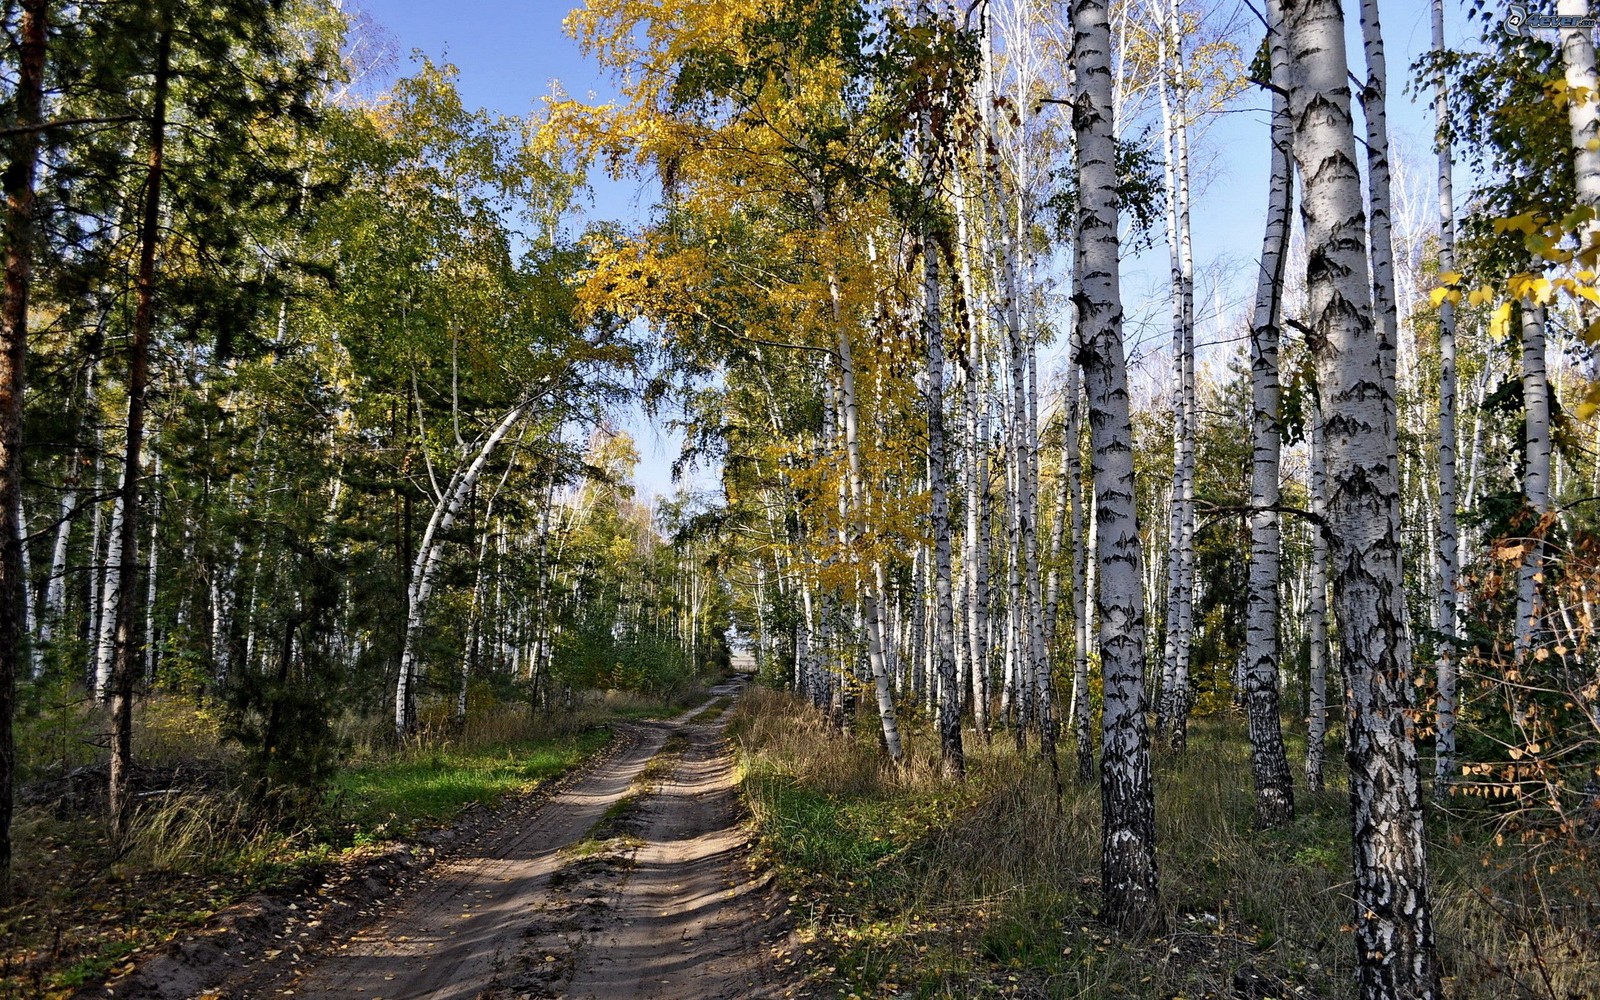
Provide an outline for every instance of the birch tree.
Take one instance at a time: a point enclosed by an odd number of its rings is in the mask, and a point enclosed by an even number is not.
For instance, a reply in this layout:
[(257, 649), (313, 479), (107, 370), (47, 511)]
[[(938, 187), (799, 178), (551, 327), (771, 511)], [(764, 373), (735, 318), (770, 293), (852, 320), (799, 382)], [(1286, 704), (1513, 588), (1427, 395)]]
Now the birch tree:
[(1355, 946), (1361, 1000), (1399, 997), (1429, 1000), (1442, 996), (1432, 922), (1419, 774), (1414, 737), (1412, 678), (1399, 541), (1396, 405), (1393, 396), (1393, 357), (1373, 321), (1360, 171), (1357, 165), (1344, 41), (1344, 15), (1338, 0), (1284, 0), (1282, 6), (1294, 75), (1289, 104), (1296, 130), (1295, 154), (1304, 184), (1301, 203), (1306, 235), (1309, 336), (1324, 405), (1334, 612), (1341, 637), (1339, 657), (1348, 692), (1346, 721), (1353, 831)]
[[(1436, 658), (1437, 701), (1435, 727), (1435, 796), (1443, 795), (1453, 774), (1456, 740), (1458, 669), (1455, 644), (1460, 632), (1457, 595), (1460, 534), (1458, 530), (1456, 480), (1457, 440), (1456, 417), (1457, 376), (1455, 303), (1446, 298), (1440, 302), (1439, 327), (1440, 374), (1438, 412), (1438, 537), (1435, 557), (1438, 586), (1436, 601), (1437, 627), (1442, 636)], [(1437, 191), (1440, 271), (1447, 275), (1455, 273), (1455, 220), (1452, 173), (1454, 160), (1449, 128), (1450, 118), (1446, 78), (1441, 66), (1434, 73), (1437, 162)], [(1432, 0), (1432, 44), (1436, 55), (1444, 51), (1444, 0)]]
[(1145, 624), (1142, 579), (1143, 554), (1137, 526), (1135, 485), (1119, 273), (1118, 198), (1112, 107), (1111, 48), (1107, 5), (1099, 0), (1075, 0), (1072, 7), (1076, 168), (1078, 191), (1076, 269), (1082, 283), (1078, 304), (1080, 361), (1084, 372), (1094, 467), (1098, 632), (1104, 690), (1101, 772), (1102, 828), (1102, 890), (1106, 919), (1127, 930), (1143, 930), (1160, 924), (1153, 793), (1145, 705)]
[(1252, 402), (1251, 544), (1246, 612), (1245, 681), (1257, 825), (1265, 829), (1281, 826), (1294, 818), (1293, 784), (1282, 735), (1279, 708), (1279, 579), (1281, 540), (1278, 516), (1280, 449), (1279, 333), (1293, 183), (1293, 122), (1289, 119), (1287, 54), (1280, 8), (1271, 7), (1276, 19), (1268, 24), (1272, 102), (1270, 145), (1271, 178), (1266, 225), (1250, 335)]

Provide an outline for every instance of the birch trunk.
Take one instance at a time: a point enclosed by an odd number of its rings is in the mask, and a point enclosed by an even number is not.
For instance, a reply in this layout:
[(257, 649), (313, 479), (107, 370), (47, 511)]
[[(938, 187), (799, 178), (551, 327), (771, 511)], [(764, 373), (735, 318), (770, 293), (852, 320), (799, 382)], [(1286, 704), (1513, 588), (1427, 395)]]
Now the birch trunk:
[(1389, 397), (1398, 399), (1396, 388), (1399, 340), (1391, 214), (1391, 184), (1386, 117), (1386, 65), (1377, 0), (1360, 0), (1360, 14), (1364, 51), (1368, 73), (1361, 95), (1367, 151), (1368, 229), (1370, 240), (1373, 315), (1381, 349), (1385, 352), (1384, 366)]
[(156, 610), (159, 530), (161, 513), (161, 495), (159, 485), (161, 474), (161, 460), (158, 452), (153, 459), (154, 487), (151, 494), (151, 503), (146, 584), (144, 641), (145, 639), (143, 673), (147, 683), (154, 680), (157, 663), (157, 641)]
[(1158, 51), (1163, 70), (1160, 89), (1165, 133), (1163, 147), (1169, 193), (1168, 224), (1172, 290), (1175, 403), (1173, 505), (1169, 539), (1168, 598), (1161, 701), (1172, 747), (1180, 751), (1185, 745), (1190, 696), (1189, 677), (1194, 589), (1194, 504), (1196, 417), (1194, 366), (1193, 266), (1190, 224), (1187, 108), (1183, 86), (1185, 74), (1178, 6), (1175, 2), (1168, 4), (1159, 35)]
[(1078, 306), (1081, 358), (1087, 391), (1095, 476), (1099, 630), (1104, 693), (1102, 728), (1102, 890), (1107, 920), (1126, 930), (1147, 930), (1161, 924), (1155, 839), (1154, 804), (1145, 709), (1145, 623), (1141, 580), (1143, 555), (1138, 531), (1119, 271), (1117, 183), (1111, 101), (1110, 37), (1104, 0), (1074, 0), (1072, 7), (1076, 163), (1079, 193), (1077, 267), (1083, 285)]
[(1089, 692), (1089, 672), (1088, 655), (1090, 628), (1087, 593), (1088, 554), (1085, 542), (1082, 505), (1083, 485), (1080, 443), (1080, 373), (1076, 361), (1069, 361), (1066, 442), (1063, 458), (1063, 474), (1069, 481), (1070, 530), (1072, 542), (1073, 677), (1071, 709), (1075, 738), (1075, 771), (1078, 781), (1087, 783), (1092, 778), (1093, 748)]
[[(980, 419), (979, 386), (983, 345), (974, 296), (968, 291), (968, 332), (965, 356), (964, 412), (966, 427), (966, 454), (965, 529), (963, 543), (964, 593), (967, 622), (967, 654), (970, 662), (975, 726), (980, 740), (987, 741), (989, 736), (987, 675), (986, 610), (988, 581), (986, 524), (984, 506), (987, 471), (987, 451)], [(970, 269), (967, 264), (967, 237), (961, 232), (958, 240), (962, 255), (963, 284), (971, 287)], [(965, 213), (958, 216), (959, 225), (965, 227)]]
[(43, 664), (34, 594), (31, 586), (32, 566), (28, 542), (27, 520), (20, 492), (16, 496), (14, 519), (17, 551), (20, 564), (17, 578), (20, 592), (18, 596), (23, 618), (23, 644), (29, 649), (28, 676), (35, 677), (41, 673)]
[[(1543, 568), (1544, 530), (1543, 519), (1550, 509), (1551, 438), (1549, 408), (1549, 384), (1545, 355), (1545, 317), (1543, 309), (1525, 300), (1521, 309), (1525, 460), (1523, 487), (1527, 521), (1522, 562), (1519, 571), (1515, 649), (1518, 669), (1522, 671), (1525, 682), (1531, 679), (1531, 656), (1542, 640), (1542, 597), (1540, 581)], [(1521, 707), (1514, 710), (1514, 721), (1521, 724)], [(1522, 700), (1513, 695), (1513, 704), (1520, 706)]]
[(1435, 1000), (1442, 995), (1430, 907), (1420, 784), (1412, 718), (1414, 704), (1400, 547), (1396, 411), (1392, 393), (1394, 353), (1373, 326), (1360, 173), (1356, 157), (1344, 41), (1344, 15), (1338, 0), (1284, 0), (1292, 66), (1291, 111), (1296, 124), (1296, 155), (1305, 187), (1301, 203), (1306, 235), (1309, 336), (1326, 415), (1329, 532), (1335, 544), (1332, 575), (1341, 664), (1347, 687), (1347, 741), (1352, 807), (1355, 945), (1360, 1000)]
[(402, 741), (415, 726), (415, 686), (417, 680), (420, 642), (426, 608), (442, 558), (444, 537), (456, 520), (463, 502), (497, 446), (522, 417), (530, 404), (524, 401), (508, 411), (486, 437), (468, 466), (457, 471), (436, 505), (415, 556), (407, 599), (407, 617), (396, 687), (394, 714), (396, 739)]
[(1287, 102), (1288, 70), (1280, 9), (1268, 8), (1279, 16), (1268, 25), (1273, 91), (1270, 145), (1271, 181), (1266, 227), (1250, 336), (1252, 396), (1251, 552), (1246, 603), (1246, 702), (1254, 784), (1256, 826), (1265, 829), (1280, 827), (1294, 819), (1293, 782), (1282, 735), (1279, 704), (1279, 647), (1281, 534), (1278, 515), (1280, 450), (1279, 328), (1293, 178), (1291, 154), (1294, 133)]
[(1311, 508), (1314, 519), (1309, 588), (1308, 688), (1309, 692), (1306, 769), (1308, 786), (1314, 794), (1323, 792), (1326, 757), (1328, 653), (1327, 600), (1329, 553), (1329, 538), (1325, 520), (1327, 511), (1326, 494), (1324, 417), (1314, 395), (1310, 449), (1310, 484)]
[[(1587, 98), (1568, 100), (1567, 108), (1574, 160), (1576, 187), (1580, 203), (1592, 209), (1600, 210), (1600, 141), (1600, 80), (1597, 76), (1592, 28), (1570, 28), (1559, 31), (1565, 79), (1571, 94), (1586, 93)], [(1584, 17), (1591, 13), (1589, 0), (1558, 0), (1557, 7), (1559, 15)], [(1591, 245), (1600, 231), (1600, 220), (1591, 219), (1583, 227), (1584, 242)]]
[[(836, 325), (840, 366), (841, 419), (849, 474), (848, 488), (855, 529), (859, 535), (865, 529), (866, 490), (863, 478), (859, 442), (854, 363), (849, 336), (843, 325), (841, 297), (837, 276), (829, 274), (829, 285), (833, 316)], [(865, 605), (868, 652), (880, 722), (886, 750), (895, 762), (901, 762), (903, 755), (897, 717), (884, 654), (881, 596), (874, 582), (862, 588), (862, 598)], [(948, 536), (945, 553), (948, 560)]]
[[(1440, 355), (1438, 471), (1438, 532), (1435, 558), (1438, 586), (1436, 601), (1437, 629), (1441, 636), (1436, 658), (1437, 699), (1436, 704), (1435, 796), (1443, 797), (1454, 775), (1458, 673), (1454, 643), (1461, 630), (1458, 607), (1459, 535), (1456, 506), (1457, 410), (1456, 322), (1453, 303), (1446, 299), (1440, 305), (1439, 351)], [(1445, 75), (1441, 69), (1435, 76), (1435, 109), (1437, 128), (1438, 179), (1439, 271), (1452, 274), (1455, 270), (1455, 232), (1453, 206), (1452, 149), (1448, 129), (1449, 111)], [(1443, 0), (1432, 0), (1432, 42), (1436, 54), (1445, 52)]]
[(115, 655), (115, 613), (120, 604), (122, 587), (121, 579), (124, 508), (120, 492), (114, 502), (107, 538), (104, 560), (104, 578), (102, 591), (98, 601), (98, 612), (95, 621), (93, 669), (94, 693), (97, 700), (106, 701), (110, 696)]

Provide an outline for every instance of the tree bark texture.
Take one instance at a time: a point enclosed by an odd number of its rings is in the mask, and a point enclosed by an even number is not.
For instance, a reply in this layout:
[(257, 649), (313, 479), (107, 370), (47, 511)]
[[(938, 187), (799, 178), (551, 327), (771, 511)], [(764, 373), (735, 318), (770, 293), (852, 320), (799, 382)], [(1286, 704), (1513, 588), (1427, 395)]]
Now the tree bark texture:
[[(12, 846), (11, 827), (16, 762), (13, 730), (16, 684), (23, 662), (27, 638), (23, 633), (21, 610), (25, 587), (19, 518), (22, 481), (23, 449), (22, 428), (34, 227), (35, 188), (40, 132), (30, 127), (10, 137), (7, 162), (0, 180), (5, 200), (5, 300), (0, 309), (0, 897), (9, 901)], [(49, 7), (47, 0), (21, 0), (20, 51), (13, 101), (18, 124), (38, 124), (42, 119), (45, 62)]]
[(1278, 515), (1280, 447), (1279, 329), (1293, 179), (1292, 149), (1293, 129), (1287, 102), (1288, 70), (1281, 15), (1268, 25), (1273, 89), (1270, 145), (1271, 177), (1267, 219), (1250, 336), (1252, 400), (1251, 551), (1246, 603), (1246, 702), (1258, 828), (1280, 827), (1294, 818), (1293, 782), (1282, 734), (1279, 704), (1279, 648), (1281, 535)]
[(1341, 640), (1339, 658), (1347, 689), (1347, 758), (1350, 769), (1354, 873), (1354, 920), (1359, 996), (1364, 1000), (1434, 1000), (1442, 995), (1430, 904), (1419, 772), (1414, 738), (1412, 678), (1401, 566), (1394, 357), (1373, 322), (1361, 180), (1355, 149), (1342, 9), (1337, 0), (1284, 0), (1291, 61), (1296, 70), (1289, 101), (1296, 128), (1296, 155), (1305, 186), (1301, 203), (1306, 235), (1309, 336), (1325, 415), (1334, 609)]
[(1085, 379), (1095, 476), (1099, 635), (1104, 690), (1102, 726), (1102, 889), (1106, 919), (1125, 930), (1146, 930), (1160, 925), (1153, 794), (1146, 715), (1145, 679), (1146, 657), (1141, 543), (1138, 530), (1119, 270), (1117, 183), (1111, 101), (1112, 78), (1108, 5), (1101, 0), (1074, 0), (1072, 8), (1075, 85), (1073, 113), (1079, 198), (1077, 266), (1083, 285), (1077, 306), (1080, 323), (1080, 356)]
[(132, 720), (135, 680), (136, 613), (134, 599), (139, 550), (140, 494), (150, 351), (155, 312), (156, 250), (159, 239), (161, 192), (164, 181), (164, 151), (171, 54), (171, 29), (165, 27), (158, 36), (146, 184), (142, 211), (135, 311), (129, 347), (128, 403), (123, 472), (119, 500), (121, 505), (119, 586), (115, 620), (115, 655), (111, 678), (112, 728), (109, 779), (110, 836), (114, 845), (123, 843), (131, 817), (129, 783), (132, 760)]

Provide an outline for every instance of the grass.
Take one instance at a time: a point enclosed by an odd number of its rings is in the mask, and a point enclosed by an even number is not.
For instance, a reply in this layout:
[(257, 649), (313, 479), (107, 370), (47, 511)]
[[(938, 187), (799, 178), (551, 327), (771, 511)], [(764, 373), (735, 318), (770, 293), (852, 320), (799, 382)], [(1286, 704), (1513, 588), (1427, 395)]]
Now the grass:
[[(525, 794), (582, 763), (609, 743), (606, 724), (616, 719), (676, 714), (682, 706), (617, 695), (594, 695), (570, 713), (535, 714), (517, 705), (476, 704), (464, 728), (447, 725), (448, 708), (425, 707), (419, 738), (398, 749), (386, 744), (383, 721), (348, 717), (335, 722), (346, 753), (318, 812), (315, 801), (309, 813), (273, 818), (262, 814), (256, 797), (239, 778), (237, 753), (221, 741), (216, 715), (184, 698), (154, 698), (142, 704), (136, 716), (135, 753), (142, 764), (182, 768), (206, 778), (147, 799), (126, 849), (113, 855), (93, 806), (77, 802), (22, 807), (17, 814), (13, 904), (0, 909), (0, 998), (64, 997), (117, 971), (230, 905), (260, 891), (297, 886), (331, 867), (381, 851), (384, 843), (449, 823), (472, 806), (494, 807), (510, 796)], [(93, 705), (63, 703), (44, 717), (35, 752), (68, 752), (60, 761), (23, 760), (25, 779), (39, 779), (94, 761), (80, 752), (103, 723)]]
[(336, 811), (361, 839), (410, 835), (420, 827), (447, 822), (472, 804), (493, 808), (507, 795), (526, 793), (571, 769), (607, 744), (610, 735), (601, 728), (576, 733), (555, 735), (537, 741), (468, 749), (441, 748), (343, 771), (335, 778), (329, 795)]
[[(753, 689), (734, 712), (733, 731), (741, 749), (741, 782), (767, 856), (788, 890), (819, 992), (844, 996), (949, 997), (1014, 996), (1201, 1000), (1210, 997), (1344, 998), (1353, 995), (1354, 955), (1350, 934), (1348, 800), (1339, 787), (1314, 797), (1299, 788), (1299, 818), (1286, 830), (1255, 832), (1247, 745), (1238, 719), (1196, 719), (1185, 755), (1158, 751), (1154, 762), (1165, 931), (1148, 939), (1124, 938), (1099, 921), (1099, 789), (1068, 781), (1058, 805), (1048, 768), (1001, 733), (986, 747), (968, 733), (968, 780), (942, 779), (934, 736), (926, 725), (906, 724), (907, 762), (901, 769), (887, 765), (868, 720), (853, 734), (833, 735), (806, 705), (785, 695)], [(1595, 927), (1597, 866), (1579, 851), (1496, 842), (1479, 817), (1437, 815), (1431, 825), (1435, 913), (1451, 995), (1465, 999), (1515, 997), (1561, 1000), (1596, 995), (1600, 966)]]

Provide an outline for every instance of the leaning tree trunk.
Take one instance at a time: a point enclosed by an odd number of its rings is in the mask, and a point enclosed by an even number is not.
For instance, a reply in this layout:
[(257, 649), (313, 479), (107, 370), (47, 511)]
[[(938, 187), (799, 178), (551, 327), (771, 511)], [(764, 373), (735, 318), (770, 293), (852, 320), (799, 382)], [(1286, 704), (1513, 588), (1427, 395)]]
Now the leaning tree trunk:
[(0, 897), (9, 901), (12, 846), (11, 827), (15, 765), (13, 727), (16, 682), (26, 642), (19, 610), (24, 588), (22, 546), (16, 520), (20, 508), (23, 456), (22, 430), (34, 222), (35, 188), (43, 99), (48, 9), (48, 0), (23, 0), (20, 30), (20, 54), (13, 96), (15, 120), (19, 128), (9, 143), (9, 160), (0, 178), (5, 200), (5, 301), (0, 310)]
[(1306, 234), (1309, 331), (1326, 418), (1329, 533), (1332, 538), (1334, 609), (1341, 639), (1339, 656), (1347, 687), (1347, 742), (1353, 821), (1354, 916), (1358, 993), (1362, 1000), (1435, 1000), (1442, 995), (1430, 906), (1420, 782), (1414, 735), (1414, 700), (1400, 543), (1396, 408), (1392, 393), (1394, 356), (1373, 324), (1361, 182), (1353, 134), (1342, 9), (1338, 0), (1284, 0), (1291, 63), (1295, 68), (1289, 101), (1296, 126), (1296, 155), (1305, 187), (1301, 205)]
[(171, 48), (171, 28), (163, 28), (158, 40), (148, 167), (141, 224), (140, 251), (136, 283), (136, 306), (129, 348), (128, 403), (123, 472), (119, 501), (121, 505), (119, 588), (115, 619), (115, 652), (111, 678), (112, 728), (109, 779), (110, 838), (115, 845), (125, 841), (131, 818), (129, 783), (132, 760), (132, 720), (135, 672), (134, 649), (137, 631), (134, 596), (139, 553), (140, 488), (150, 349), (154, 320), (154, 302), (161, 191), (164, 180), (164, 147)]
[[(1440, 636), (1436, 659), (1437, 698), (1436, 703), (1435, 795), (1443, 797), (1454, 774), (1458, 673), (1455, 643), (1460, 632), (1459, 607), (1457, 596), (1459, 532), (1456, 513), (1457, 407), (1456, 323), (1453, 303), (1446, 299), (1440, 305), (1439, 326), (1440, 372), (1438, 434), (1438, 532), (1436, 556), (1438, 587), (1436, 598), (1437, 630)], [(1445, 75), (1441, 67), (1434, 79), (1438, 153), (1439, 271), (1448, 274), (1455, 272), (1455, 237), (1452, 176), (1453, 156), (1448, 128), (1449, 115)], [(1443, 0), (1432, 0), (1432, 41), (1436, 55), (1445, 52)]]
[(1293, 781), (1282, 734), (1279, 706), (1279, 586), (1281, 539), (1278, 513), (1280, 449), (1279, 329), (1293, 179), (1291, 155), (1293, 132), (1287, 101), (1287, 56), (1281, 16), (1269, 25), (1273, 117), (1270, 136), (1271, 188), (1256, 299), (1250, 333), (1252, 400), (1251, 552), (1246, 601), (1246, 639), (1245, 662), (1246, 702), (1255, 794), (1256, 824), (1263, 829), (1280, 827), (1294, 819)]
[(1079, 302), (1080, 356), (1087, 388), (1097, 510), (1096, 545), (1100, 650), (1104, 690), (1102, 728), (1102, 890), (1106, 919), (1123, 929), (1146, 930), (1161, 924), (1145, 692), (1146, 657), (1141, 545), (1138, 528), (1119, 275), (1118, 190), (1111, 102), (1110, 34), (1104, 0), (1074, 0), (1072, 7), (1076, 162), (1079, 198), (1077, 268), (1083, 286)]
[(411, 581), (407, 594), (407, 615), (395, 696), (395, 732), (397, 740), (403, 740), (415, 726), (415, 689), (418, 678), (419, 650), (427, 606), (442, 559), (444, 540), (457, 518), (462, 505), (497, 446), (528, 409), (530, 403), (525, 401), (510, 409), (485, 438), (471, 462), (453, 475), (431, 516), (413, 561)]

